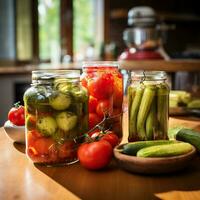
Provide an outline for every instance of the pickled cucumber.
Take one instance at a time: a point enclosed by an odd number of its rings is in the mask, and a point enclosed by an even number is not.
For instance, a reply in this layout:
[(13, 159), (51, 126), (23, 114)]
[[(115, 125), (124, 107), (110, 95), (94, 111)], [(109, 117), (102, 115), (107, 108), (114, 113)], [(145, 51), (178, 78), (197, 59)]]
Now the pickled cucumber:
[(46, 93), (46, 89), (43, 87), (34, 87), (30, 88), (25, 92), (24, 97), (25, 107), (27, 108), (27, 112), (32, 114), (39, 113), (44, 113), (49, 112), (51, 111), (51, 107), (49, 105), (49, 100)]
[(64, 131), (69, 131), (73, 129), (76, 125), (78, 120), (76, 119), (78, 119), (77, 115), (74, 114), (70, 112), (62, 112), (58, 114), (57, 113), (56, 120), (57, 124), (60, 129)]
[(67, 109), (70, 105), (71, 103), (71, 99), (70, 95), (61, 93), (59, 92), (54, 92), (49, 98), (49, 102), (50, 106), (56, 110), (63, 110)]
[(47, 117), (41, 117), (37, 119), (36, 123), (36, 127), (39, 132), (44, 136), (49, 137), (47, 136), (51, 136), (56, 132), (57, 126), (55, 119), (49, 116), (45, 116)]
[(162, 139), (167, 139), (168, 118), (169, 100), (168, 101), (169, 95), (169, 89), (164, 82), (159, 84), (148, 82), (142, 82), (135, 86), (130, 86), (128, 90), (128, 95), (129, 117), (129, 141), (145, 140)]

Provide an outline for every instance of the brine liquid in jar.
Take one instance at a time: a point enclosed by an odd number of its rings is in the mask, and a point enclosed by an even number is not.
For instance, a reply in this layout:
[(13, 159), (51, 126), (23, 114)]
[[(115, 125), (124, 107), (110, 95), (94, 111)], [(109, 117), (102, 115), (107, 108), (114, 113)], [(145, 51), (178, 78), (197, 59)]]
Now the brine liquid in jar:
[(161, 71), (150, 71), (144, 72), (138, 71), (140, 72), (131, 72), (131, 79), (130, 84), (128, 87), (128, 101), (129, 133), (128, 140), (131, 141), (148, 140), (152, 140), (167, 139), (169, 108), (169, 88), (166, 82), (167, 76), (165, 72)]
[(42, 164), (51, 165), (69, 164), (77, 161), (77, 148), (79, 144), (75, 139), (78, 138), (88, 130), (88, 97), (87, 90), (80, 85), (80, 72), (75, 70), (41, 70), (41, 71), (32, 71), (32, 83), (30, 88), (26, 90), (24, 96), (25, 114), (26, 122), (25, 126), (26, 132), (26, 153), (33, 162)]
[(122, 138), (122, 113), (123, 91), (123, 79), (121, 74), (118, 68), (118, 63), (114, 62), (93, 62), (89, 63), (84, 63), (83, 68), (83, 73), (81, 77), (81, 82), (84, 87), (88, 90), (89, 94), (89, 128), (91, 129), (93, 128), (104, 119), (105, 116), (108, 116), (108, 120), (106, 122), (104, 129), (108, 129), (113, 131), (117, 134), (120, 139)]

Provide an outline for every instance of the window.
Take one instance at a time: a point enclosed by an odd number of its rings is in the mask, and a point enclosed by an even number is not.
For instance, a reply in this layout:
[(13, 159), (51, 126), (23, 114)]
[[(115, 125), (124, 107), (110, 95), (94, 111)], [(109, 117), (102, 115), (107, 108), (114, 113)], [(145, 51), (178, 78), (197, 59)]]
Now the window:
[(98, 58), (101, 44), (103, 40), (103, 1), (101, 0), (73, 0), (73, 48), (74, 60), (77, 61), (96, 59)]
[(32, 60), (33, 56), (32, 49), (32, 25), (31, 27), (32, 16), (30, 10), (31, 12), (31, 5), (30, 1), (24, 0), (19, 0), (21, 1), (17, 1), (16, 8), (16, 17), (17, 15), (16, 22), (16, 37), (17, 45), (16, 43), (17, 55), (17, 60), (19, 61), (23, 61)]
[(59, 62), (60, 58), (60, 1), (58, 0), (39, 0), (38, 3), (38, 10), (39, 30), (39, 57), (41, 61), (47, 60), (51, 59), (51, 62)]

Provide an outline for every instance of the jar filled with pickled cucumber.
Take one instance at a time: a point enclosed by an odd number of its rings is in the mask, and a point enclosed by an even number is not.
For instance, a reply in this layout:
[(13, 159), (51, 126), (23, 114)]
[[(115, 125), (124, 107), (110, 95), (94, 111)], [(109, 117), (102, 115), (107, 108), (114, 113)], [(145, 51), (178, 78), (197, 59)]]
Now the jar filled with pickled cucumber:
[(169, 108), (169, 88), (167, 82), (166, 83), (167, 78), (167, 74), (163, 71), (139, 71), (137, 72), (131, 72), (131, 79), (130, 84), (128, 87), (128, 102), (129, 132), (128, 139), (129, 141), (152, 140), (167, 139), (168, 124)]
[(102, 128), (105, 130), (112, 130), (121, 140), (122, 136), (122, 113), (123, 91), (123, 79), (122, 75), (119, 70), (119, 66), (117, 62), (111, 62), (105, 61), (107, 62), (87, 62), (83, 64), (83, 72), (81, 78), (81, 82), (83, 86), (88, 90), (89, 96), (89, 127), (91, 131), (96, 126), (106, 118), (105, 123)]
[(88, 130), (88, 97), (87, 90), (80, 85), (80, 72), (75, 70), (41, 70), (41, 71), (32, 71), (32, 83), (30, 88), (26, 90), (24, 95), (25, 115), (26, 122), (25, 126), (26, 130), (26, 153), (31, 160), (35, 163), (50, 165), (70, 164), (77, 161), (77, 149), (79, 145), (78, 138)]

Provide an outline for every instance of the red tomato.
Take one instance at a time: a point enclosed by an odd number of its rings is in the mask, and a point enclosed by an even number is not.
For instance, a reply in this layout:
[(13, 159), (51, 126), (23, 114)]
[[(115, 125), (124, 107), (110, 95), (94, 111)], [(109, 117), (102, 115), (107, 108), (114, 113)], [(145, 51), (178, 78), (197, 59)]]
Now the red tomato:
[(31, 133), (36, 139), (39, 138), (43, 137), (42, 136), (37, 130), (32, 130)]
[(104, 140), (99, 140), (101, 141), (98, 141), (90, 143), (85, 143), (81, 145), (78, 149), (78, 157), (80, 161), (81, 165), (88, 169), (94, 170), (96, 169), (100, 169), (104, 167), (109, 164), (110, 160), (111, 160), (113, 151), (112, 152), (112, 147), (109, 142), (108, 142)]
[(113, 101), (114, 107), (120, 107), (122, 106), (123, 96), (123, 83), (121, 78), (115, 77), (114, 80), (114, 88)]
[(94, 97), (90, 95), (89, 100), (89, 112), (91, 113), (92, 112), (96, 112), (96, 108), (98, 103), (98, 100)]
[(119, 139), (117, 135), (112, 131), (107, 131), (101, 138), (101, 140), (105, 140), (110, 143), (113, 148), (117, 145), (119, 144)]
[(112, 74), (106, 73), (105, 73), (95, 79), (91, 79), (88, 83), (88, 89), (90, 94), (98, 99), (104, 99), (108, 98), (113, 95), (113, 88), (114, 80)]
[(50, 150), (50, 149), (54, 147), (54, 143), (53, 139), (49, 138), (43, 138), (45, 137), (41, 138), (40, 138), (35, 141), (34, 146), (34, 147), (38, 153), (43, 155), (44, 154), (48, 154)]
[(89, 113), (89, 127), (90, 129), (94, 127), (94, 126), (100, 122), (101, 122), (101, 119), (97, 114), (93, 113)]
[(87, 82), (86, 78), (82, 78), (81, 81), (81, 85), (85, 87), (86, 89), (87, 87)]
[(108, 131), (104, 132), (104, 133), (100, 131), (95, 131), (97, 132), (93, 132), (93, 135), (92, 133), (91, 138), (99, 140), (105, 140), (110, 143), (113, 148), (117, 145), (118, 145), (120, 141), (119, 140), (118, 136), (112, 131)]
[(107, 100), (100, 100), (96, 108), (96, 112), (101, 118), (105, 116), (104, 115), (109, 113), (110, 115), (112, 112), (112, 108), (113, 110), (111, 101)]
[(28, 146), (33, 146), (35, 141), (36, 141), (37, 137), (36, 138), (32, 131), (28, 131), (30, 132), (27, 132), (27, 142)]
[(22, 106), (18, 104), (16, 104), (15, 107), (11, 108), (8, 114), (8, 119), (15, 125), (19, 126), (23, 126), (25, 123), (25, 115), (24, 106)]
[(58, 157), (59, 156), (61, 158), (68, 158), (73, 157), (74, 153), (75, 150), (73, 149), (74, 143), (75, 142), (69, 141), (66, 142), (59, 147)]
[(121, 112), (122, 114), (122, 109), (118, 108), (114, 108), (112, 114), (112, 116), (118, 116)]
[(96, 134), (99, 134), (100, 130), (99, 132), (99, 129), (95, 129), (95, 130), (89, 133), (88, 135), (91, 137)]

